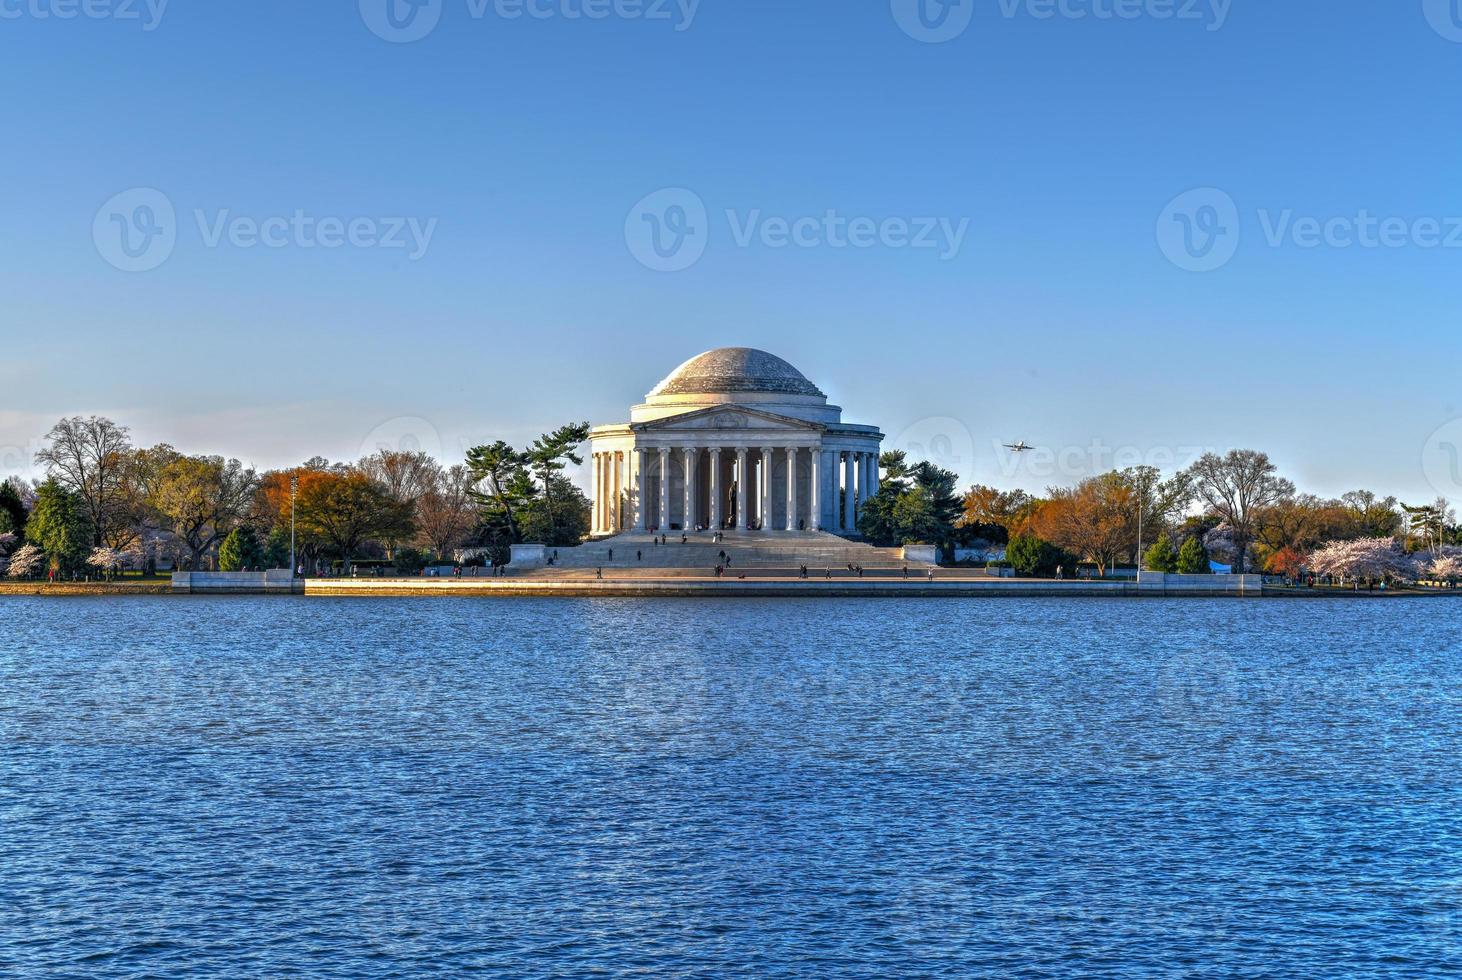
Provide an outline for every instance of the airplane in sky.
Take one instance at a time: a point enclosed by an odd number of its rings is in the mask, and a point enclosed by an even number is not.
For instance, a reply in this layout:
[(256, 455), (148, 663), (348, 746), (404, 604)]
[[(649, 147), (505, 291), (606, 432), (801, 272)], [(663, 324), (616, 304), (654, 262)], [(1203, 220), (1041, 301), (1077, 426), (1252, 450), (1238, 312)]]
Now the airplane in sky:
[(1004, 448), (1008, 449), (1017, 454), (1024, 452), (1033, 450), (1035, 447), (1029, 445), (1023, 440), (1013, 444), (1005, 444)]

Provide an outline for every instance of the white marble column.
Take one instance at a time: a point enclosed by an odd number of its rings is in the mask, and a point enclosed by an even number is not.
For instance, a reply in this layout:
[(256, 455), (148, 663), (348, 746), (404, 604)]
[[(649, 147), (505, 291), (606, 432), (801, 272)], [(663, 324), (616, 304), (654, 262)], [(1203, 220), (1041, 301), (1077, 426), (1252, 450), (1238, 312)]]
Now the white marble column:
[(853, 499), (853, 481), (852, 477), (853, 453), (842, 453), (840, 459), (840, 466), (842, 481), (842, 511), (840, 517), (840, 529), (846, 532), (852, 529), (853, 512), (854, 508)]
[(736, 447), (736, 487), (737, 497), (736, 529), (745, 530), (748, 525), (748, 485), (747, 474), (748, 450), (744, 447)]
[(696, 527), (695, 514), (695, 468), (698, 457), (698, 450), (694, 448), (687, 448), (682, 450), (682, 462), (684, 473), (684, 508), (682, 524), (682, 530), (688, 532)]
[(605, 516), (607, 511), (605, 485), (605, 453), (594, 453), (592, 469), (594, 486), (594, 502), (592, 528), (592, 533), (603, 534), (607, 522)]
[(880, 483), (879, 462), (880, 456), (877, 450), (869, 454), (868, 485), (869, 491), (868, 495), (870, 499), (877, 494)]
[(810, 447), (810, 475), (809, 512), (808, 528), (813, 531), (821, 531), (821, 478), (822, 470), (821, 463), (822, 451), (819, 446)]
[(599, 513), (600, 533), (609, 533), (611, 524), (610, 515), (611, 504), (610, 493), (610, 454), (601, 452), (599, 463), (600, 474), (598, 483), (599, 497)]
[(768, 446), (762, 446), (762, 513), (757, 514), (757, 524), (762, 525), (763, 531), (770, 531), (772, 527), (772, 448)]
[(659, 449), (659, 515), (657, 523), (658, 532), (663, 534), (669, 529), (669, 491), (670, 487), (669, 468), (670, 449), (665, 447)]
[(648, 523), (644, 495), (645, 479), (644, 481), (645, 450), (635, 447), (631, 452), (631, 465), (632, 497), (630, 504), (636, 530), (642, 532), (647, 530)]
[(857, 532), (857, 520), (864, 502), (863, 496), (866, 491), (863, 478), (863, 462), (864, 454), (858, 452), (855, 456), (855, 463), (852, 469), (853, 485), (853, 491), (852, 495), (853, 505), (850, 530)]
[(618, 451), (610, 454), (611, 458), (611, 472), (610, 485), (611, 493), (610, 516), (610, 528), (612, 532), (618, 533), (621, 527), (622, 516), (620, 511), (622, 478), (621, 455)]
[(787, 495), (786, 531), (797, 531), (797, 483), (798, 451), (797, 447), (787, 447), (785, 451), (787, 464)]
[(721, 496), (722, 492), (720, 452), (720, 448), (711, 448), (709, 452), (709, 526), (714, 531), (720, 531), (722, 523), (722, 505)]

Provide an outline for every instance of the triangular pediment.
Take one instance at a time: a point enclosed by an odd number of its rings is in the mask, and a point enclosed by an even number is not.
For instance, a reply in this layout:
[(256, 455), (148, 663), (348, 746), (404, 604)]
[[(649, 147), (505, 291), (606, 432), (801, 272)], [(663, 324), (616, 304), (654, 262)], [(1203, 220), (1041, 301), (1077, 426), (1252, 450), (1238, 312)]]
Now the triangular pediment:
[(803, 432), (822, 431), (824, 427), (820, 424), (741, 406), (716, 406), (697, 410), (649, 422), (637, 423), (632, 426), (633, 430), (646, 432), (724, 430), (794, 431)]

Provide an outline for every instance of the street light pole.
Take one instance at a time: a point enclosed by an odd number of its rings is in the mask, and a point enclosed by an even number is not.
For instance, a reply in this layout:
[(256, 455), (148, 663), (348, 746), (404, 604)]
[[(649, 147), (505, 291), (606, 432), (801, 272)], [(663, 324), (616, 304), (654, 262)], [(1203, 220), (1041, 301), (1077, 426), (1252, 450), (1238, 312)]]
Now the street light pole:
[(296, 574), (297, 565), (296, 560), (295, 501), (297, 494), (298, 478), (297, 474), (291, 476), (291, 536), (290, 559), (290, 568), (292, 579)]

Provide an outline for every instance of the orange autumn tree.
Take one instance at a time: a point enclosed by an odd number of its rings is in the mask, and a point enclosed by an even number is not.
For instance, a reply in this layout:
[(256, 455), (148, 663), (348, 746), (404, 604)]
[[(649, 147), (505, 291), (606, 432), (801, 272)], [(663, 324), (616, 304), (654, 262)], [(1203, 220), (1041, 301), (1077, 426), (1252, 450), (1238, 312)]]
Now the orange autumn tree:
[(1050, 501), (1032, 518), (1032, 530), (1063, 549), (1097, 564), (1098, 575), (1102, 575), (1122, 557), (1132, 552), (1136, 542), (1137, 491), (1121, 474), (1115, 472), (1085, 479), (1073, 489), (1052, 488)]
[(330, 546), (342, 559), (348, 573), (353, 558), (367, 539), (408, 538), (414, 531), (412, 506), (393, 499), (387, 491), (363, 472), (350, 470), (345, 472), (315, 471), (300, 474), (295, 517), (299, 529), (314, 539)]

